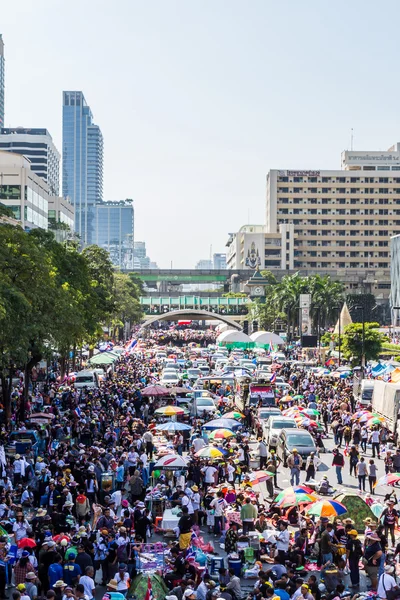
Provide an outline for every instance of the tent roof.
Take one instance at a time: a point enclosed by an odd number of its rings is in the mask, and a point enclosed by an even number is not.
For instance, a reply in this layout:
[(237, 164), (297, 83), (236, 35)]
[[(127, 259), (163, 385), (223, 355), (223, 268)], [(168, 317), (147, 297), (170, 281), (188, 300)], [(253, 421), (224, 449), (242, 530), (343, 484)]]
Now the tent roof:
[(268, 345), (269, 343), (276, 344), (280, 345), (285, 343), (283, 339), (278, 335), (272, 332), (263, 331), (253, 332), (250, 337), (252, 341), (258, 344), (263, 345)]
[(228, 330), (221, 333), (217, 338), (216, 342), (220, 344), (221, 343), (246, 343), (250, 344), (252, 341), (250, 337), (242, 332), (240, 331)]

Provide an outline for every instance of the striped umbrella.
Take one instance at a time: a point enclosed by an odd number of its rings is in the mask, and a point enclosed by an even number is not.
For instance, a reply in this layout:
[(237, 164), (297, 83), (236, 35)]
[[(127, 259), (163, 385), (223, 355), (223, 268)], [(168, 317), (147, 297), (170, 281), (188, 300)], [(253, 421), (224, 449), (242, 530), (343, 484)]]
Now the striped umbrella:
[(258, 470), (260, 471), (255, 471), (251, 473), (250, 478), (251, 483), (254, 484), (258, 484), (268, 480), (274, 477), (274, 473), (263, 470)]
[(217, 448), (212, 446), (207, 446), (195, 453), (196, 458), (197, 457), (202, 458), (220, 458), (224, 456), (222, 452)]
[(237, 411), (231, 411), (227, 413), (225, 413), (221, 416), (224, 418), (235, 419), (235, 420), (244, 418), (244, 416), (241, 412)]
[(390, 485), (394, 485), (398, 482), (400, 481), (400, 473), (388, 473), (382, 477), (376, 482), (375, 487), (379, 486)]
[(307, 514), (314, 515), (320, 517), (331, 517), (341, 515), (347, 512), (347, 508), (341, 503), (334, 500), (325, 499), (314, 503), (306, 509)]
[(187, 468), (187, 464), (185, 459), (179, 455), (170, 454), (164, 456), (157, 461), (154, 466), (155, 469), (171, 469), (169, 470)]
[(222, 428), (214, 430), (209, 434), (209, 436), (208, 437), (213, 440), (216, 439), (226, 439), (230, 437), (235, 436), (235, 433), (228, 429)]
[(157, 409), (155, 410), (155, 414), (167, 416), (184, 415), (186, 411), (182, 408), (175, 406), (168, 405)]

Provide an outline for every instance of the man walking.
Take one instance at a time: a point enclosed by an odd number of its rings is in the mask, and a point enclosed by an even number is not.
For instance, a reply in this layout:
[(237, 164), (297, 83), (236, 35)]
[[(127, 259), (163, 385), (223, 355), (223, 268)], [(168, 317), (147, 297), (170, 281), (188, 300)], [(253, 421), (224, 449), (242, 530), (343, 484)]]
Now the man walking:
[(294, 448), (292, 452), (288, 457), (287, 464), (290, 469), (291, 477), (290, 481), (292, 486), (295, 485), (299, 485), (300, 481), (300, 472), (302, 465), (303, 461), (296, 448)]
[(333, 450), (333, 452), (334, 457), (332, 462), (332, 466), (335, 466), (337, 481), (338, 484), (341, 485), (343, 484), (342, 476), (342, 472), (344, 465), (344, 457), (342, 453), (341, 454), (337, 448)]

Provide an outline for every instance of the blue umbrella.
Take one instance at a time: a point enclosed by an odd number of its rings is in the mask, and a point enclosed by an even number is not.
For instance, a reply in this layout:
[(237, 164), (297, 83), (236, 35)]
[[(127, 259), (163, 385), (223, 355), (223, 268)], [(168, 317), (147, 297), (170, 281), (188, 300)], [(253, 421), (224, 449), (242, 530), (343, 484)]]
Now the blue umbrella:
[(191, 426), (183, 423), (171, 421), (156, 426), (157, 431), (158, 430), (165, 431), (176, 431), (191, 430), (192, 428)]
[(241, 423), (233, 419), (223, 418), (218, 418), (220, 419), (215, 419), (203, 425), (203, 429), (210, 430), (222, 428), (229, 429), (233, 431), (243, 425)]

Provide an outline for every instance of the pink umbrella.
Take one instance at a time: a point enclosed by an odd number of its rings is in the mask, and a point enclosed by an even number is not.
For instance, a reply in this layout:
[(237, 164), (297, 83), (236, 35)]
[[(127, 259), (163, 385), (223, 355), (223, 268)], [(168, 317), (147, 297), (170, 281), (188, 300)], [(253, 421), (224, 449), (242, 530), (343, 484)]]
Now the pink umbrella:
[(154, 386), (149, 386), (145, 388), (141, 391), (142, 395), (147, 396), (159, 396), (168, 395), (170, 392), (168, 388), (162, 386), (156, 385), (152, 385)]

